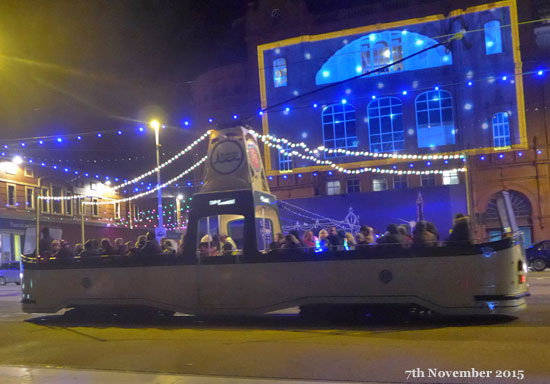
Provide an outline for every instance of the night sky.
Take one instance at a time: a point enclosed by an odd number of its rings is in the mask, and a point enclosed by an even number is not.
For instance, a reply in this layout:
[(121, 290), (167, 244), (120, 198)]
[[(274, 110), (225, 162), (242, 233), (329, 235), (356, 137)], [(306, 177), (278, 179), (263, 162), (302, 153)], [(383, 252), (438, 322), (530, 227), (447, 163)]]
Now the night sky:
[[(166, 124), (174, 127), (162, 132), (167, 142), (175, 143), (174, 150), (203, 132), (176, 129), (190, 113), (189, 99), (191, 82), (200, 72), (222, 63), (245, 59), (245, 45), (242, 37), (247, 0), (171, 0), (150, 1), (138, 0), (1, 0), (0, 5), (0, 142), (5, 143), (7, 139), (74, 133), (114, 129), (135, 129), (140, 121), (148, 121), (152, 114), (160, 117)], [(121, 154), (143, 154), (145, 147), (154, 152), (150, 142), (142, 137), (131, 139), (126, 135), (125, 141), (121, 143), (107, 137), (99, 143), (91, 142), (84, 146), (65, 146), (63, 151), (56, 151), (55, 156), (71, 159), (115, 156)], [(30, 145), (25, 149), (33, 156), (44, 155)], [(43, 150), (51, 150), (59, 147), (46, 145)], [(99, 149), (94, 153), (86, 153), (86, 149)]]

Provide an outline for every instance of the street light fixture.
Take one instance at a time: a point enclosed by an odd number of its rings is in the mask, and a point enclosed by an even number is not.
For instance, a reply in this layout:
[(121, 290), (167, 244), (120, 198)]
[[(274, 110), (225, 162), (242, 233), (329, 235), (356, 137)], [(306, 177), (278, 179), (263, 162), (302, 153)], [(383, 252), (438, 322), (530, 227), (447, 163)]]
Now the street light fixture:
[(184, 196), (183, 194), (178, 194), (176, 200), (176, 224), (177, 228), (180, 228), (181, 226), (181, 200), (183, 200)]
[[(157, 187), (161, 185), (161, 179), (159, 166), (160, 164), (160, 151), (159, 134), (161, 125), (159, 121), (155, 119), (150, 122), (149, 126), (155, 130), (156, 157), (157, 171)], [(166, 233), (164, 228), (163, 219), (162, 191), (163, 190), (159, 188), (157, 192), (158, 196), (158, 204), (157, 208), (158, 220), (158, 225), (155, 232), (157, 237), (165, 237)]]

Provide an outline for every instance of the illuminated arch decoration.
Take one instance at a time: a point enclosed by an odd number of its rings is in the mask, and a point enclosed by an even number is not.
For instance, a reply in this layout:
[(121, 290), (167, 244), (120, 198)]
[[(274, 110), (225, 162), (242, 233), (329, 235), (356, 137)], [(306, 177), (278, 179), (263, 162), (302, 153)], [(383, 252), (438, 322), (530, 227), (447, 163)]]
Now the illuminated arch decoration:
[[(316, 85), (328, 84), (348, 79), (394, 62), (428, 47), (438, 44), (436, 40), (414, 32), (404, 30), (400, 31), (387, 31), (369, 34), (352, 41), (336, 52), (325, 62), (316, 74)], [(445, 52), (445, 48), (441, 46), (391, 67), (382, 72), (374, 73), (368, 76), (386, 75), (397, 72), (425, 69), (444, 66), (452, 64), (452, 54)]]

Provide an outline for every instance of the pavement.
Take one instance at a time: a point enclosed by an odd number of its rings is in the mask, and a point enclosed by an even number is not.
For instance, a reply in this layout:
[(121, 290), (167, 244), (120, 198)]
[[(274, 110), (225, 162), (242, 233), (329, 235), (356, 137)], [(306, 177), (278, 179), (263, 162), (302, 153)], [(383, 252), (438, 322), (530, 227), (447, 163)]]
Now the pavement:
[[(124, 384), (253, 384), (273, 384), (277, 383), (286, 384), (342, 384), (342, 381), (313, 381), (278, 379), (244, 378), (189, 375), (176, 375), (98, 370), (83, 370), (52, 368), (43, 368), (0, 366), (0, 376), (2, 384), (24, 384), (28, 383), (39, 384), (66, 384), (79, 383)], [(380, 384), (373, 382), (361, 382), (365, 384)], [(354, 382), (345, 382), (351, 384)]]

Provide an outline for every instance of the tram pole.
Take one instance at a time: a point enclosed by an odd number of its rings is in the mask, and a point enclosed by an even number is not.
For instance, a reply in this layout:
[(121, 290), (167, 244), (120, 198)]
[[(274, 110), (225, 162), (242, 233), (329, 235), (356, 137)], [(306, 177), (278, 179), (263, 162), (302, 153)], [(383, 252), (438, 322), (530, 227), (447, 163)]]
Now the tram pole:
[(38, 260), (39, 251), (40, 233), (40, 211), (41, 207), (40, 205), (41, 199), (40, 201), (39, 196), (37, 193), (36, 200), (36, 208), (35, 206), (36, 212), (36, 252), (35, 256)]
[(81, 202), (81, 238), (82, 246), (84, 246), (85, 240), (85, 231), (84, 233), (85, 227), (85, 203), (83, 199)]
[(470, 223), (468, 227), (469, 231), (469, 235), (470, 239), (473, 239), (473, 228), (474, 222), (472, 214), (473, 214), (472, 206), (471, 189), (471, 182), (470, 178), (471, 176), (470, 167), (470, 163), (469, 158), (467, 154), (465, 154), (466, 158), (465, 167), (465, 179), (467, 206), (467, 213)]

